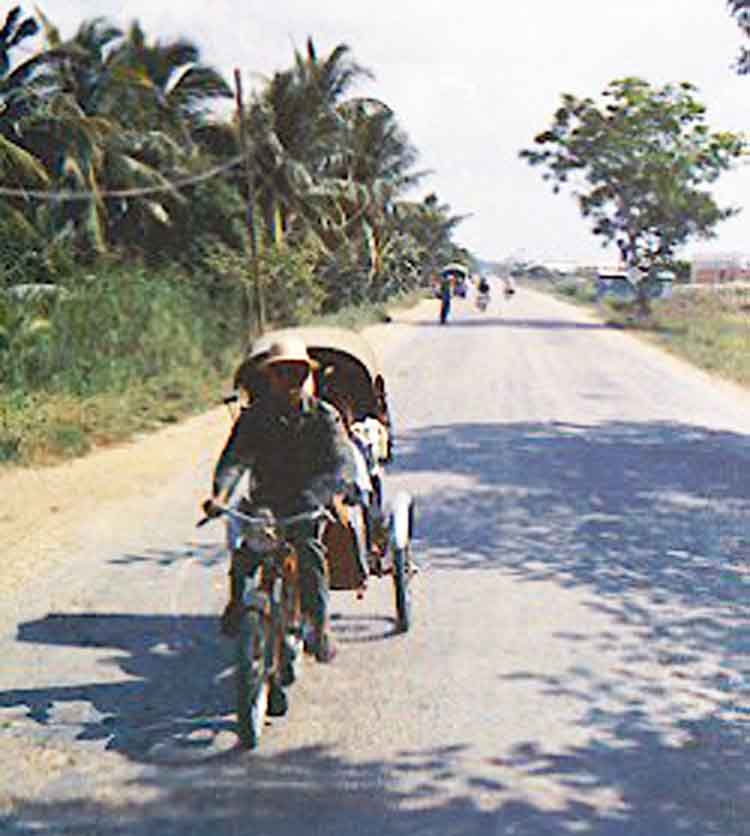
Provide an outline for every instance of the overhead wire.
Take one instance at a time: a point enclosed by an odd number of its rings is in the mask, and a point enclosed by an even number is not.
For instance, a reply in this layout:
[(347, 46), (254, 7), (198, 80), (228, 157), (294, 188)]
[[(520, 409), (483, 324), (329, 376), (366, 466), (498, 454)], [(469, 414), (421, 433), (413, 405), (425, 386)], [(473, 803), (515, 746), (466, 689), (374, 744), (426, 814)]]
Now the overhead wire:
[(198, 174), (174, 181), (159, 185), (119, 189), (102, 190), (95, 193), (89, 190), (50, 190), (15, 188), (0, 186), (0, 196), (49, 200), (67, 201), (71, 202), (87, 200), (94, 198), (129, 198), (140, 197), (174, 191), (200, 183), (218, 176), (240, 164), (244, 159), (242, 155), (237, 155), (227, 161)]

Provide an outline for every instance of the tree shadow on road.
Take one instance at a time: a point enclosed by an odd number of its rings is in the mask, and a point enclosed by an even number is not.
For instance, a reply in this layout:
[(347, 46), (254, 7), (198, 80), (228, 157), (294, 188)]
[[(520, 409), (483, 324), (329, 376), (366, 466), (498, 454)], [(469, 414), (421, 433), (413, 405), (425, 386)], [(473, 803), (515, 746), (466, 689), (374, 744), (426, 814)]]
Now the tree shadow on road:
[[(0, 821), (2, 833), (110, 836), (236, 836), (248, 833), (283, 836), (307, 833), (347, 836), (405, 836), (441, 834), (460, 836), (558, 836), (563, 833), (588, 832), (604, 836), (629, 836), (636, 833), (651, 836), (742, 836), (747, 833), (749, 770), (744, 739), (722, 724), (692, 723), (689, 727), (690, 743), (672, 746), (640, 728), (636, 717), (623, 718), (614, 743), (575, 747), (563, 753), (547, 751), (539, 742), (519, 745), (513, 752), (476, 762), (462, 745), (401, 752), (388, 760), (351, 760), (324, 746), (302, 747), (271, 755), (240, 753), (186, 769), (163, 768), (140, 775), (113, 800), (76, 796), (56, 801), (19, 801)], [(551, 782), (562, 784), (576, 797), (572, 800), (551, 790)]]
[[(217, 733), (234, 730), (229, 716), (234, 705), (230, 674), (231, 652), (218, 634), (218, 619), (203, 616), (158, 616), (127, 614), (75, 614), (51, 613), (42, 619), (18, 625), (18, 641), (50, 646), (112, 650), (112, 655), (98, 659), (104, 682), (17, 689), (0, 692), (0, 709), (19, 709), (13, 721), (33, 738), (46, 739), (52, 734), (81, 741), (100, 741), (107, 750), (119, 752), (134, 760), (159, 761), (167, 749), (174, 752), (182, 746), (186, 754), (197, 755), (200, 748), (209, 749)], [(106, 681), (106, 669), (116, 670), (116, 681)]]
[[(427, 834), (540, 836), (582, 831), (605, 836), (747, 836), (750, 813), (749, 681), (750, 613), (747, 579), (750, 444), (745, 436), (682, 424), (618, 422), (589, 427), (566, 424), (473, 424), (430, 427), (400, 437), (393, 477), (417, 492), (417, 555), (428, 572), (497, 571), (518, 582), (519, 594), (532, 594), (535, 583), (553, 583), (587, 593), (590, 606), (614, 619), (637, 640), (625, 646), (615, 632), (587, 635), (572, 625), (560, 638), (572, 647), (589, 643), (618, 660), (622, 668), (602, 675), (573, 664), (561, 677), (543, 675), (530, 659), (510, 676), (498, 677), (498, 688), (512, 688), (515, 680), (533, 680), (540, 691), (579, 706), (581, 743), (558, 752), (537, 740), (519, 740), (512, 750), (481, 761), (463, 745), (398, 753), (386, 761), (347, 758), (331, 747), (298, 748), (279, 754), (228, 752), (206, 762), (141, 770), (130, 782), (128, 796), (110, 801), (59, 791), (65, 800), (19, 801), (0, 823), (0, 831), (12, 834), (207, 834), (225, 836), (242, 833), (287, 834)], [(214, 620), (197, 617), (52, 615), (19, 627), (19, 640), (33, 643), (115, 648), (112, 664), (133, 677), (127, 681), (0, 692), (0, 709), (18, 708), (42, 736), (50, 723), (61, 723), (60, 704), (89, 706), (75, 721), (83, 739), (99, 740), (132, 762), (149, 764), (154, 730), (166, 740), (200, 741), (225, 729), (232, 701)], [(629, 675), (628, 666), (655, 660), (653, 679)], [(656, 702), (674, 715), (661, 727), (652, 716)], [(446, 488), (431, 489), (430, 476), (445, 477)], [(188, 688), (174, 688), (186, 671), (193, 671)]]
[(209, 542), (190, 541), (180, 548), (162, 549), (151, 549), (138, 553), (128, 553), (114, 557), (109, 562), (113, 565), (120, 565), (124, 566), (140, 564), (150, 564), (162, 567), (168, 567), (191, 560), (204, 568), (226, 563), (227, 551), (219, 536), (215, 541)]
[(569, 587), (585, 587), (593, 592), (598, 608), (640, 631), (644, 641), (680, 644), (685, 658), (721, 646), (726, 663), (750, 681), (750, 531), (746, 522), (750, 519), (750, 440), (745, 436), (683, 424), (614, 422), (595, 426), (563, 424), (476, 424), (425, 428), (399, 439), (399, 454), (394, 470), (414, 479), (421, 473), (461, 477), (461, 487), (426, 491), (417, 497), (417, 554), (432, 567), (451, 569), (497, 569), (512, 573), (523, 582), (550, 580)]
[[(613, 744), (562, 753), (545, 752), (537, 740), (528, 743), (530, 772), (601, 786), (619, 786), (654, 822), (644, 833), (700, 832), (700, 815), (707, 833), (747, 833), (750, 747), (750, 532), (746, 523), (750, 517), (750, 442), (745, 435), (674, 422), (637, 423), (612, 422), (593, 426), (566, 424), (475, 424), (427, 427), (401, 437), (394, 474), (417, 487), (417, 554), (428, 569), (440, 571), (498, 571), (518, 581), (518, 594), (534, 594), (533, 584), (552, 583), (585, 593), (587, 605), (623, 627), (591, 636), (573, 626), (557, 638), (609, 655), (620, 666), (604, 679), (575, 664), (554, 680), (539, 673), (532, 660), (504, 683), (520, 678), (535, 681), (538, 691), (580, 704), (585, 728)], [(675, 740), (665, 740), (655, 712), (675, 727)], [(430, 476), (450, 487), (430, 489)], [(526, 763), (521, 745), (514, 766)], [(686, 809), (684, 824), (676, 810)], [(667, 801), (674, 804), (672, 822)]]
[(572, 330), (613, 330), (616, 326), (606, 323), (560, 319), (539, 319), (516, 318), (509, 316), (497, 316), (489, 315), (466, 317), (458, 314), (450, 317), (446, 324), (442, 324), (436, 320), (419, 320), (409, 324), (418, 327), (437, 328), (446, 332), (458, 328), (463, 329), (470, 328), (498, 328), (549, 331)]
[(440, 479), (459, 477), (460, 487), (417, 490), (419, 546), (432, 565), (447, 568), (502, 568), (532, 579), (554, 578), (566, 584), (585, 584), (595, 588), (604, 600), (637, 589), (657, 600), (666, 597), (713, 604), (734, 602), (744, 606), (746, 585), (750, 580), (745, 568), (750, 536), (746, 523), (750, 509), (750, 440), (745, 436), (674, 423), (637, 424), (618, 422), (592, 426), (565, 424), (470, 424), (429, 427), (399, 436), (392, 474), (420, 483), (422, 473)]

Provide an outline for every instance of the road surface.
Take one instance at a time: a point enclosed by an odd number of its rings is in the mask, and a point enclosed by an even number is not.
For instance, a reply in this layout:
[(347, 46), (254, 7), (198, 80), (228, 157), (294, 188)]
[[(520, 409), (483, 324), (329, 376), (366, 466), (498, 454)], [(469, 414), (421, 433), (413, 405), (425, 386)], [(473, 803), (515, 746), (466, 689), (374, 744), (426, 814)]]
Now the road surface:
[(256, 753), (240, 751), (233, 731), (230, 651), (217, 632), (227, 573), (220, 525), (193, 528), (214, 460), (230, 424), (221, 410), (62, 468), (3, 476), (0, 638), (0, 833), (153, 836), (457, 834), (465, 835), (593, 833), (603, 836), (692, 836), (750, 834), (750, 595), (748, 506), (750, 502), (750, 398), (558, 300), (521, 289), (509, 304), (496, 297), (485, 314), (458, 300), (447, 325), (438, 326), (436, 300), (367, 332), (384, 361), (396, 427), (396, 459), (386, 482), (388, 495), (404, 487), (417, 497), (416, 577), (412, 632), (395, 636), (391, 582), (373, 579), (364, 601), (345, 591), (332, 595), (340, 653), (331, 667), (307, 661), (302, 679), (291, 689), (289, 715), (271, 722)]

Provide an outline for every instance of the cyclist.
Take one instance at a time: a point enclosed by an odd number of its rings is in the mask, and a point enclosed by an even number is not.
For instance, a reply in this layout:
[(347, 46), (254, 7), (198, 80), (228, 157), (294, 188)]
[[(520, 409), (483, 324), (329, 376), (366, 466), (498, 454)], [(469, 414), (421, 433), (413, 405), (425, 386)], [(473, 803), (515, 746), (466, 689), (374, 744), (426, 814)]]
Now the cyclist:
[[(243, 475), (247, 475), (252, 505), (268, 507), (280, 517), (338, 504), (336, 499), (354, 480), (354, 465), (351, 447), (338, 410), (312, 395), (308, 380), (314, 365), (301, 338), (290, 335), (273, 344), (258, 366), (268, 385), (263, 395), (243, 409), (235, 423), (214, 470), (212, 496), (202, 504), (206, 516), (217, 516), (228, 502)], [(289, 536), (299, 555), (303, 612), (310, 617), (313, 627), (313, 639), (310, 648), (319, 662), (330, 662), (336, 653), (330, 630), (329, 595), (325, 569), (325, 550), (322, 540), (322, 522), (301, 523)], [(235, 636), (243, 610), (238, 590), (230, 569), (230, 597), (222, 618), (222, 632)]]

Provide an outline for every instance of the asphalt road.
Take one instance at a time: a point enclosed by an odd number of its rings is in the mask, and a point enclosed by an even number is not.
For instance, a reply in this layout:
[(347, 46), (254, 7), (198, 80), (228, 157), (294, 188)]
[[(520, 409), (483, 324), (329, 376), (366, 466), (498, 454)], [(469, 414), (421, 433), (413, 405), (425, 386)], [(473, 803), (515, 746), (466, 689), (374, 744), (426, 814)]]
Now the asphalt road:
[[(330, 667), (307, 661), (302, 679), (290, 691), (290, 714), (269, 724), (259, 750), (247, 754), (234, 746), (229, 648), (217, 633), (226, 573), (221, 527), (192, 528), (228, 423), (219, 413), (95, 460), (114, 482), (97, 504), (78, 505), (73, 487), (61, 499), (61, 513), (25, 502), (27, 534), (7, 547), (15, 581), (4, 587), (0, 626), (0, 833), (153, 836), (450, 834), (535, 836), (578, 832), (609, 836), (692, 836), (750, 834), (750, 659), (748, 533), (750, 397), (710, 378), (556, 300), (521, 289), (508, 305), (496, 298), (484, 315), (459, 300), (447, 325), (438, 326), (436, 300), (369, 332), (384, 361), (396, 426), (396, 459), (385, 486), (388, 494), (405, 487), (417, 497), (416, 581), (412, 632), (394, 635), (391, 582), (375, 579), (362, 602), (346, 591), (332, 596), (340, 654)], [(155, 471), (116, 484), (140, 460)], [(37, 495), (58, 476), (36, 474)]]

